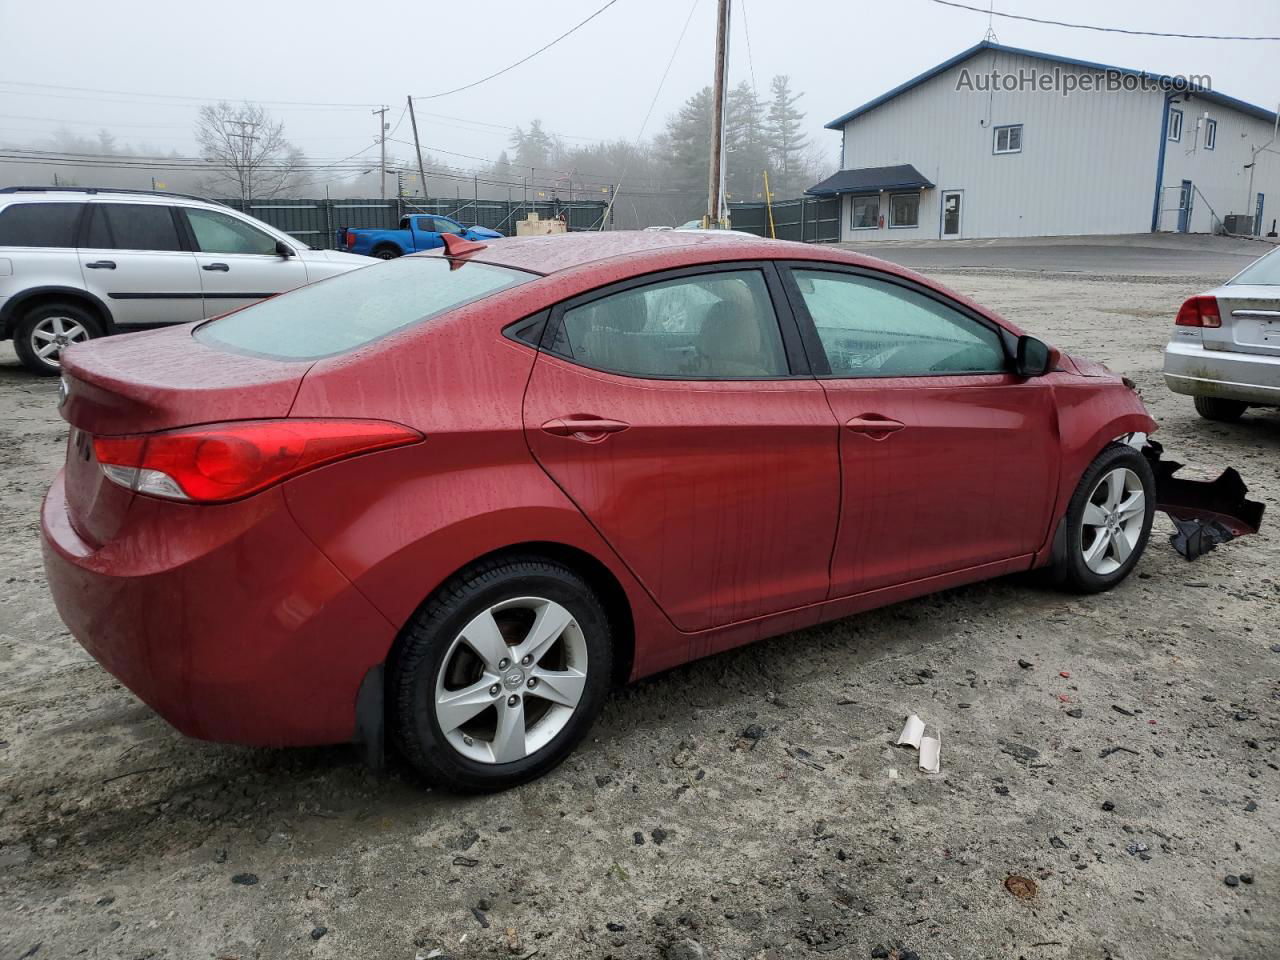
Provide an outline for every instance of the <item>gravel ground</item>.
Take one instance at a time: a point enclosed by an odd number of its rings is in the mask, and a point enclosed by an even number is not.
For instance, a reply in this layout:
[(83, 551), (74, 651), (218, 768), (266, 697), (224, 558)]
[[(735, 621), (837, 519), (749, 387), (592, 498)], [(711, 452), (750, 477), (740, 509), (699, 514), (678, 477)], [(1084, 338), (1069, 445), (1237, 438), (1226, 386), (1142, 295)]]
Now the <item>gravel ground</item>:
[[(1159, 354), (1177, 305), (1214, 278), (1127, 278), (964, 271), (939, 276), (1069, 350), (1097, 358), (1136, 379), (1161, 425), (1159, 440), (1203, 477), (1235, 464), (1271, 513), (1270, 528), (1188, 565), (1169, 548), (1164, 516), (1138, 573), (1111, 594), (1077, 599), (1013, 579), (964, 588), (755, 645), (678, 669), (617, 694), (577, 755), (545, 780), (496, 796), (463, 799), (427, 789), (402, 768), (373, 776), (348, 748), (269, 752), (183, 740), (89, 659), (61, 627), (42, 582), (37, 535), (37, 505), (61, 458), (65, 431), (54, 410), (55, 383), (26, 376), (6, 351), (0, 368), (0, 958), (254, 958), (601, 957), (694, 960), (699, 957), (1176, 958), (1280, 957), (1280, 681), (1280, 412), (1254, 412), (1236, 426), (1198, 421), (1188, 400), (1164, 392)], [(893, 740), (909, 710), (942, 731), (942, 774), (928, 777)]]

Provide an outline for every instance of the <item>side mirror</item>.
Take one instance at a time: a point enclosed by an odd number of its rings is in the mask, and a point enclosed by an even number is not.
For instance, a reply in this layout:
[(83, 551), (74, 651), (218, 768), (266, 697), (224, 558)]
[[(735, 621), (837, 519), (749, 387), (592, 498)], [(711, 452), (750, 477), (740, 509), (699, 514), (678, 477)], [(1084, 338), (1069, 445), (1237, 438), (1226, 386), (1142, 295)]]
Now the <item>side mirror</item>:
[(1035, 377), (1044, 375), (1055, 368), (1060, 358), (1059, 351), (1033, 336), (1022, 335), (1017, 342), (1015, 364), (1015, 372), (1022, 377)]
[(294, 252), (292, 248), (283, 241), (277, 240), (275, 247), (276, 254), (284, 258), (288, 258), (294, 256)]

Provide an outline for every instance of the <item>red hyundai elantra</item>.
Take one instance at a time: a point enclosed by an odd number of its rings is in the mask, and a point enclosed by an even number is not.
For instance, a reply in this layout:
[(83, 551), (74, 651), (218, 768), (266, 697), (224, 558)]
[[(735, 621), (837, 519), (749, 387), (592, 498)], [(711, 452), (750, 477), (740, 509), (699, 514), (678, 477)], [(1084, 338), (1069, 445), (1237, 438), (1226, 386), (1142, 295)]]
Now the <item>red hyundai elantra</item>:
[(902, 268), (844, 251), (749, 238), (671, 232), (591, 234), (467, 243), (350, 272), (206, 322), (76, 345), (64, 357), (62, 412), (71, 425), (66, 462), (45, 500), (42, 521), (48, 579), (61, 616), (91, 655), (183, 733), (262, 746), (359, 741), (380, 757), (384, 725), (413, 766), (452, 788), (482, 790), (517, 784), (551, 769), (585, 734), (611, 686), (747, 642), (967, 582), (1048, 566), (1076, 590), (1107, 590), (1129, 574), (1144, 549), (1157, 499), (1151, 457), (1138, 450), (1155, 425), (1130, 385), (1096, 364), (1067, 357), (974, 303)]

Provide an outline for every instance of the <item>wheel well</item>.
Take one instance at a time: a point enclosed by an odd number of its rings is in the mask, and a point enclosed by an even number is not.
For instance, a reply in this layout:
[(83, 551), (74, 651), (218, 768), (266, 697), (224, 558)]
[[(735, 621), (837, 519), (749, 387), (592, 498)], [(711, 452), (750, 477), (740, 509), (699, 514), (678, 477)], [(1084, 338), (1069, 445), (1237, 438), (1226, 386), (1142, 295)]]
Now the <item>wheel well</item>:
[(371, 252), (375, 254), (381, 251), (391, 251), (402, 255), (403, 252), (397, 244), (390, 242), (380, 242), (373, 247)]
[[(446, 583), (466, 568), (506, 557), (540, 557), (560, 563), (582, 576), (596, 593), (605, 608), (613, 636), (614, 654), (613, 686), (623, 686), (630, 676), (635, 656), (635, 632), (633, 615), (624, 589), (610, 570), (592, 555), (577, 548), (553, 542), (531, 541), (501, 548), (479, 557), (444, 577), (440, 584)], [(399, 645), (398, 640), (386, 660), (391, 662)], [(438, 583), (432, 587), (429, 597), (440, 587)]]
[(3, 336), (12, 338), (14, 330), (28, 311), (48, 304), (61, 303), (77, 306), (87, 310), (98, 323), (103, 333), (110, 333), (113, 324), (100, 304), (90, 297), (71, 291), (50, 290), (45, 292), (37, 293), (21, 299), (18, 303), (9, 306), (3, 326)]

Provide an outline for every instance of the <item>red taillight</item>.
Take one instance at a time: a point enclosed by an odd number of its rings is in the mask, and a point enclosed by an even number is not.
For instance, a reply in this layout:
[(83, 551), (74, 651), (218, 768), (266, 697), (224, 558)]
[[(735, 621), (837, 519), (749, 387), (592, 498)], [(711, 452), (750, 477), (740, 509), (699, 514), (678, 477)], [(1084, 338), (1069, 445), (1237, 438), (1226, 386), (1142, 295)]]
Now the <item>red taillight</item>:
[(345, 237), (345, 243), (347, 248), (350, 249), (356, 245), (356, 236), (353, 231), (347, 230)]
[(1180, 308), (1175, 321), (1175, 325), (1198, 327), (1211, 327), (1215, 328), (1221, 326), (1221, 318), (1216, 298), (1212, 296), (1201, 295), (1189, 298)]
[(348, 457), (418, 442), (423, 436), (409, 427), (384, 421), (362, 420), (316, 420), (298, 419), (220, 423), (144, 435), (96, 437), (93, 450), (106, 476), (118, 485), (146, 494), (169, 499), (208, 503), (240, 499), (310, 469)]

